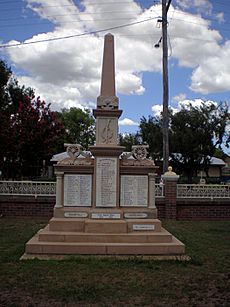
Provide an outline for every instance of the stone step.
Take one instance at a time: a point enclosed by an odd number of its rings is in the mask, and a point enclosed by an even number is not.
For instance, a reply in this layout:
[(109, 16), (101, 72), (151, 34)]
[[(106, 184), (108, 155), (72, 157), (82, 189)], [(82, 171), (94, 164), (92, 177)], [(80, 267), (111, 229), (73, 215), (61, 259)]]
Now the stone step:
[(50, 231), (48, 226), (39, 232), (39, 241), (50, 242), (89, 242), (94, 243), (92, 242), (101, 243), (162, 243), (171, 242), (172, 238), (172, 235), (164, 229), (160, 232), (138, 232), (124, 233), (120, 234), (116, 233), (92, 233), (72, 232)]
[(70, 231), (70, 232), (74, 231), (78, 232), (95, 233), (124, 233), (136, 231), (144, 232), (143, 231), (157, 232), (161, 232), (161, 224), (160, 220), (156, 219), (140, 219), (118, 220), (96, 220), (90, 219), (68, 218), (52, 218), (49, 223), (49, 227), (50, 231)]
[(184, 254), (185, 250), (184, 244), (172, 236), (172, 241), (169, 243), (108, 243), (72, 242), (46, 242), (38, 240), (38, 235), (35, 235), (26, 245), (26, 254), (40, 254), (73, 255), (179, 255)]

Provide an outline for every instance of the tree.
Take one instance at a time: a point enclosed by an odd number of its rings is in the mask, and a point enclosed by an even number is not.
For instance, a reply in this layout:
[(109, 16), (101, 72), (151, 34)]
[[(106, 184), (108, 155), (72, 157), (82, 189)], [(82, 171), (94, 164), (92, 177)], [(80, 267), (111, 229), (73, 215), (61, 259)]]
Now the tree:
[(8, 103), (8, 98), (6, 94), (6, 88), (9, 80), (12, 73), (10, 68), (8, 67), (4, 61), (0, 60), (0, 110), (3, 110), (6, 106)]
[(149, 155), (155, 160), (160, 160), (162, 157), (163, 140), (162, 137), (162, 120), (160, 117), (154, 116), (156, 117), (150, 116), (149, 116), (147, 120), (144, 116), (140, 120), (140, 135), (142, 138), (143, 142), (148, 144), (149, 146)]
[(137, 133), (133, 134), (129, 133), (131, 134), (123, 134), (125, 135), (119, 134), (119, 142), (120, 146), (124, 146), (125, 147), (127, 152), (131, 152), (132, 150), (132, 146), (134, 145), (138, 145), (142, 143), (140, 135)]
[(38, 98), (26, 103), (19, 102), (19, 106), (16, 113), (11, 115), (9, 130), (10, 138), (8, 141), (8, 149), (6, 153), (6, 157), (8, 162), (8, 169), (9, 173), (13, 168), (15, 173), (8, 174), (12, 177), (25, 177), (38, 176), (43, 165), (43, 161), (49, 161), (53, 153), (53, 148), (58, 136), (64, 131), (62, 124), (58, 121), (57, 121), (55, 113), (50, 110), (50, 105), (48, 105), (38, 97)]
[(83, 149), (88, 150), (89, 146), (94, 144), (95, 140), (95, 121), (89, 110), (82, 110), (78, 108), (73, 108), (68, 109), (63, 109), (61, 113), (59, 111), (57, 115), (62, 122), (65, 128), (65, 134), (63, 139), (65, 143), (77, 143), (82, 145)]
[(40, 98), (34, 99), (34, 93), (33, 89), (23, 86), (19, 86), (18, 81), (11, 76), (11, 69), (2, 61), (0, 61), (0, 145), (0, 168), (3, 172), (3, 176), (7, 178), (19, 178), (23, 176), (38, 176), (44, 160), (48, 161), (52, 155), (55, 142), (59, 136), (64, 130), (61, 124), (57, 119), (54, 112), (50, 111), (50, 105), (46, 105)]
[(217, 147), (222, 147), (223, 141), (227, 147), (229, 143), (229, 136), (226, 135), (226, 129), (227, 121), (229, 121), (229, 113), (227, 105), (222, 103), (218, 106), (212, 103), (204, 103), (198, 107), (194, 107), (190, 104), (189, 107), (184, 107), (177, 113), (171, 116), (171, 138), (172, 150), (170, 155), (178, 170), (186, 174), (188, 182), (192, 182), (192, 178), (196, 173), (199, 170), (203, 169), (207, 173), (210, 162), (210, 159), (213, 155)]

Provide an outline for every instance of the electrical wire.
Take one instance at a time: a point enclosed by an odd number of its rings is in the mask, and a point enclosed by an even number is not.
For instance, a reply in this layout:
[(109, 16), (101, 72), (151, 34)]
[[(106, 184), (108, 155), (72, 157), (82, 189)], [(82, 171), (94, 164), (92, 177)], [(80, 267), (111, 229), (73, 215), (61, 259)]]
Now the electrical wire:
[[(138, 4), (140, 5), (147, 2), (152, 4), (152, 5), (156, 4), (160, 4), (160, 1), (156, 1), (146, 0), (139, 3), (131, 1), (115, 1), (117, 2), (112, 1), (100, 3), (94, 2), (90, 3), (88, 2), (87, 4), (100, 6), (100, 5), (117, 4), (115, 5), (126, 4)], [(59, 7), (77, 7), (77, 5), (75, 4), (68, 4), (64, 5), (42, 5), (34, 8), (49, 8), (54, 7), (52, 8)], [(9, 8), (4, 9), (4, 8), (0, 10), (3, 11), (13, 11), (18, 10), (18, 8), (13, 8), (7, 9)], [(15, 3), (20, 3), (21, 1), (17, 2)], [(29, 7), (27, 6), (27, 8), (31, 8)], [(13, 2), (12, 0), (11, 4)], [(6, 3), (8, 3), (7, 1)]]
[(44, 42), (54, 41), (71, 38), (78, 37), (95, 34), (102, 32), (113, 30), (126, 27), (135, 25), (139, 24), (156, 19), (157, 17), (152, 17), (147, 19), (131, 23), (107, 28), (99, 30), (86, 32), (78, 34), (75, 34), (67, 36), (52, 38), (35, 41), (30, 42), (26, 42), (15, 44), (7, 45), (9, 44), (4, 45), (0, 45), (0, 48), (5, 48), (16, 47), (21, 46), (34, 44)]

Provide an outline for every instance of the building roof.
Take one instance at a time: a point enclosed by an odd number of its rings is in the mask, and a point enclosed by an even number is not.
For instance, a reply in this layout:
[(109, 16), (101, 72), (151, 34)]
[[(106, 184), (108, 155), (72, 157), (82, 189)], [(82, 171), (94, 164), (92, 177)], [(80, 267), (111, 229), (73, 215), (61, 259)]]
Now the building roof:
[[(219, 158), (213, 157), (210, 158), (209, 156), (210, 160), (210, 165), (213, 166), (224, 166), (222, 167), (226, 166), (226, 163), (224, 162), (225, 161)], [(182, 159), (182, 155), (179, 153), (173, 153), (174, 157), (178, 159)], [(169, 160), (172, 160), (170, 157)]]
[(225, 166), (226, 164), (222, 159), (214, 157), (211, 157), (210, 164), (211, 165), (221, 166)]

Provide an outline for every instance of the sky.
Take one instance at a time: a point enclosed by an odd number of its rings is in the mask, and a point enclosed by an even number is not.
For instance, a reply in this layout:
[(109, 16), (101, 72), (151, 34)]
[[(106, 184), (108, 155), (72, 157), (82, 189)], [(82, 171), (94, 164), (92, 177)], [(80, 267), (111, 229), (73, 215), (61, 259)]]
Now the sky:
[[(152, 0), (37, 0), (0, 0), (0, 57), (6, 61), (21, 84), (35, 89), (35, 93), (51, 105), (51, 110), (59, 110), (63, 108), (76, 107), (94, 109), (96, 105), (97, 95), (99, 97), (104, 34), (112, 33), (115, 38), (116, 88), (119, 99), (119, 108), (124, 111), (119, 121), (119, 132), (124, 133), (131, 133), (137, 131), (141, 116), (157, 115), (161, 112), (163, 92), (162, 85), (162, 45), (158, 48), (154, 48), (161, 36), (161, 2)], [(169, 105), (175, 112), (190, 102), (194, 105), (198, 105), (203, 101), (212, 101), (218, 104), (221, 100), (230, 103), (230, 0), (172, 0), (168, 13), (168, 55), (169, 77)]]

